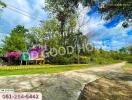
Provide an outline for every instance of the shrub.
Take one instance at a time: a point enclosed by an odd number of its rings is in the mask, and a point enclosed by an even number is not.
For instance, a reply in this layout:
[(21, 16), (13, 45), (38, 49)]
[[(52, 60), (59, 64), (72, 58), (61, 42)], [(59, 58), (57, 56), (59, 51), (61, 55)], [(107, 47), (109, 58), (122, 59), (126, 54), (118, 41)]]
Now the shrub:
[(126, 60), (130, 63), (132, 63), (132, 56), (128, 56), (124, 58), (126, 59), (124, 60)]
[(82, 64), (86, 64), (90, 63), (90, 57), (84, 56), (80, 56), (80, 63)]
[(49, 61), (46, 63), (55, 64), (65, 64), (63, 65), (68, 64), (72, 64), (77, 63), (77, 59), (76, 55), (68, 56), (61, 56), (59, 55), (55, 57), (50, 57), (46, 60)]
[(108, 58), (96, 56), (97, 57), (92, 56), (91, 58), (90, 56), (90, 61), (94, 63), (103, 64), (110, 64), (118, 62), (118, 61), (111, 58)]

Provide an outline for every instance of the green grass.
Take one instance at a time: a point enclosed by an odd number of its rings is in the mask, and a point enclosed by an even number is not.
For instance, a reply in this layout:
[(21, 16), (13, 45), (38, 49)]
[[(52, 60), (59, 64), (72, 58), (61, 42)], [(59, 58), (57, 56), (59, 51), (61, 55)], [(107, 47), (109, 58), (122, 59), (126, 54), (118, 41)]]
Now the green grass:
[(96, 66), (101, 66), (98, 64), (91, 63), (93, 64), (80, 64), (64, 65), (34, 65), (30, 66), (32, 65), (24, 66), (8, 66), (10, 67), (3, 66), (5, 67), (1, 66), (0, 69), (0, 76), (16, 75), (32, 74), (46, 74), (55, 73), (67, 71), (82, 69), (91, 67)]
[(132, 75), (132, 63), (126, 63), (125, 67), (124, 65), (123, 68), (127, 73), (131, 73)]
[(127, 64), (123, 67), (126, 68), (132, 68), (132, 63), (125, 63)]

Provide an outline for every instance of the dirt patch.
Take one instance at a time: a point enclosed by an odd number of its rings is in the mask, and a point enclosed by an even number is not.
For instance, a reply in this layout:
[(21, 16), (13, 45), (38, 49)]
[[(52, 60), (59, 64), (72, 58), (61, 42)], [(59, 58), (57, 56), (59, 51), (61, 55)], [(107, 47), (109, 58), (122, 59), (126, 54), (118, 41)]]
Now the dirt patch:
[(85, 86), (78, 100), (132, 100), (132, 86), (123, 81), (119, 80), (121, 81), (117, 80), (112, 80), (103, 78), (98, 80), (97, 80), (94, 82), (90, 83), (86, 85)]

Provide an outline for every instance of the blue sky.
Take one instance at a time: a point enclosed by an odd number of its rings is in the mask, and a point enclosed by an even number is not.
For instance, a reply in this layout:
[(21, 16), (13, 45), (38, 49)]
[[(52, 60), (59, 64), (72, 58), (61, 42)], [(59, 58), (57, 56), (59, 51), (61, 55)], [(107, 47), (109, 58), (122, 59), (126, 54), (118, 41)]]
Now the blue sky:
[[(95, 7), (91, 8), (93, 9), (86, 7), (88, 8), (83, 8), (80, 3), (79, 9), (78, 7), (78, 12), (80, 15), (78, 21), (77, 29), (79, 26), (81, 31), (90, 38), (90, 40), (96, 47), (106, 49), (108, 50), (113, 49), (118, 49), (124, 46), (127, 46), (132, 44), (132, 27), (130, 26), (129, 28), (123, 29), (121, 26), (123, 20), (123, 16), (119, 16), (110, 21), (104, 21), (101, 17), (101, 15), (97, 12), (97, 8)], [(12, 29), (17, 25), (19, 24), (23, 25), (27, 28), (30, 28), (34, 26), (38, 26), (39, 25), (41, 20), (45, 20), (48, 18), (48, 14), (41, 8), (44, 6), (44, 0), (2, 0), (7, 4), (9, 8), (4, 9), (4, 11), (0, 13), (0, 39), (7, 35), (10, 31)], [(14, 8), (20, 9), (16, 12), (13, 10), (17, 10)], [(22, 10), (21, 14), (19, 14), (20, 10)], [(25, 14), (27, 16), (24, 16)], [(24, 15), (22, 15), (23, 13)]]

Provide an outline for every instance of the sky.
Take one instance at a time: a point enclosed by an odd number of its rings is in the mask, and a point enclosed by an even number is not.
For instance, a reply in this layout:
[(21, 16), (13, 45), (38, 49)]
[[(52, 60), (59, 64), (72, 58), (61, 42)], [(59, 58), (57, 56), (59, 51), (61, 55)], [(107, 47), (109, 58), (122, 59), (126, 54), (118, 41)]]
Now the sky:
[[(98, 48), (102, 48), (108, 50), (115, 50), (125, 46), (131, 45), (132, 43), (132, 26), (126, 29), (122, 28), (123, 18), (123, 16), (119, 16), (114, 18), (110, 21), (106, 21), (101, 18), (101, 14), (97, 12), (97, 8), (96, 7), (88, 8), (90, 7), (85, 7), (85, 8), (80, 4), (78, 9), (79, 17), (77, 23), (77, 27), (75, 28), (81, 28), (79, 29), (83, 32), (82, 33), (88, 36), (91, 43)], [(16, 25), (23, 25), (27, 28), (29, 28), (37, 26), (40, 24), (40, 21), (48, 19), (48, 13), (41, 9), (44, 5), (44, 0), (1, 0), (4, 1), (6, 4), (7, 2), (7, 8), (6, 8), (1, 12), (0, 13), (0, 40), (4, 38)], [(0, 42), (1, 44), (1, 40)]]

